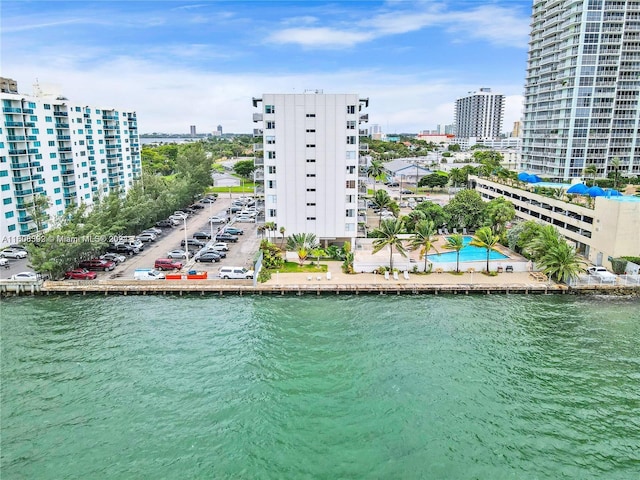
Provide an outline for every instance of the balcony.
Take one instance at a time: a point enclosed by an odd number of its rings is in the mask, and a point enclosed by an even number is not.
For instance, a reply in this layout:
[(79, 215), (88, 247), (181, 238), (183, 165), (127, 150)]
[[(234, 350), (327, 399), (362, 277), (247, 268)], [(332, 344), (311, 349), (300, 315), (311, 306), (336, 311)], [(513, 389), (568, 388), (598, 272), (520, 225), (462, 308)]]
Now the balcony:
[(57, 149), (61, 152), (71, 152), (72, 150), (72, 148), (70, 147), (60, 147)]
[(74, 181), (66, 181), (62, 183), (63, 187), (71, 187), (76, 185), (76, 182)]
[(74, 169), (64, 169), (66, 170), (62, 170), (61, 173), (63, 175), (74, 175), (75, 171)]
[(8, 135), (7, 138), (8, 141), (25, 141), (26, 139), (26, 137), (24, 136)]
[(367, 123), (369, 119), (369, 118), (368, 114), (364, 114), (360, 116), (359, 120), (363, 123)]
[(28, 148), (27, 153), (32, 154), (38, 154), (39, 152), (39, 150), (37, 149), (29, 149)]
[(368, 152), (369, 150), (369, 145), (367, 144), (360, 144), (359, 147), (359, 151), (364, 152)]
[(253, 113), (253, 122), (259, 122), (263, 121), (263, 114), (261, 113)]
[(1, 110), (5, 113), (22, 113), (22, 112), (21, 108), (13, 107), (3, 107), (3, 110)]
[(73, 163), (73, 159), (71, 158), (60, 158), (59, 163), (62, 164), (71, 164)]
[(33, 194), (33, 190), (29, 189), (27, 190), (19, 190), (21, 191), (16, 190), (15, 192), (15, 196), (18, 197), (23, 197), (28, 196)]
[(27, 150), (25, 149), (16, 149), (12, 150), (9, 150), (9, 154), (12, 155), (23, 155), (27, 154)]
[(253, 136), (256, 137), (261, 137), (263, 134), (263, 129), (253, 129)]
[(24, 126), (23, 122), (18, 122), (9, 121), (5, 122), (5, 124), (6, 127), (22, 127)]
[(108, 150), (116, 149), (121, 148), (121, 145), (110, 145), (108, 144), (104, 147)]
[(57, 135), (56, 137), (58, 141), (65, 140), (69, 140), (71, 139), (70, 135)]
[(264, 165), (264, 159), (261, 157), (256, 157), (254, 160), (254, 165), (257, 167), (265, 166)]
[(261, 143), (257, 143), (253, 144), (253, 150), (254, 152), (263, 151), (264, 147), (265, 146)]
[(54, 117), (68, 117), (68, 113), (66, 112), (58, 111), (54, 111)]
[(67, 123), (57, 122), (56, 124), (55, 122), (55, 127), (58, 128), (62, 128), (67, 129), (69, 128), (69, 124)]
[(65, 191), (63, 194), (63, 197), (66, 199), (72, 199), (76, 197), (76, 193), (74, 192)]
[(12, 162), (11, 164), (11, 168), (14, 169), (30, 168), (29, 167), (29, 163), (22, 163)]
[(13, 182), (16, 183), (23, 183), (32, 181), (30, 176), (21, 176), (19, 177), (13, 177)]

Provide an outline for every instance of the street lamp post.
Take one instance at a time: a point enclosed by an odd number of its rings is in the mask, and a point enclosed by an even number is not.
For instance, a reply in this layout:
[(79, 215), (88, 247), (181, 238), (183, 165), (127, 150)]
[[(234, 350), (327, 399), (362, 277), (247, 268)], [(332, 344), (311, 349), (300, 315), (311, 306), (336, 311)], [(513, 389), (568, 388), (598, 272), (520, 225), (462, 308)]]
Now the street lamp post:
[[(210, 225), (210, 229), (211, 239), (213, 239), (213, 229), (214, 231), (213, 223), (210, 221), (209, 220)], [(211, 220), (212, 214), (212, 202), (209, 202), (209, 217)]]

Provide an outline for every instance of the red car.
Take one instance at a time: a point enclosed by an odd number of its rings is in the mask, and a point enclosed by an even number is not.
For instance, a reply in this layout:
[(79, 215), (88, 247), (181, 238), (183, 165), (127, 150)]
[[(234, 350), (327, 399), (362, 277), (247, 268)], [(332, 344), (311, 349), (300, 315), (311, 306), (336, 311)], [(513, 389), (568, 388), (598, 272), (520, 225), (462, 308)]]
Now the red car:
[(81, 268), (89, 270), (97, 270), (110, 271), (114, 269), (116, 265), (116, 263), (112, 261), (105, 260), (97, 258), (92, 259), (80, 262), (78, 266)]
[(175, 261), (170, 258), (160, 258), (155, 260), (154, 268), (161, 271), (164, 270), (179, 270), (183, 268), (183, 263)]
[(96, 279), (97, 275), (96, 273), (86, 269), (78, 268), (66, 272), (64, 276), (65, 279), (88, 280), (92, 280)]

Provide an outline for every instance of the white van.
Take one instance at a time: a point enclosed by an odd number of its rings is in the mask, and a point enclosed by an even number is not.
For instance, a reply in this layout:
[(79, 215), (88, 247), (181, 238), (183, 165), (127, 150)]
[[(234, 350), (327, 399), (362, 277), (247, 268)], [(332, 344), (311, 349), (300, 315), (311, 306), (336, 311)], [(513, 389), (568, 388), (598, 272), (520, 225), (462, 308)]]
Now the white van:
[(219, 269), (219, 277), (223, 279), (252, 279), (254, 275), (254, 270), (248, 270), (243, 267), (234, 267), (224, 266)]
[(157, 270), (153, 269), (136, 269), (134, 272), (134, 279), (139, 280), (161, 280), (165, 278), (165, 275), (161, 272)]

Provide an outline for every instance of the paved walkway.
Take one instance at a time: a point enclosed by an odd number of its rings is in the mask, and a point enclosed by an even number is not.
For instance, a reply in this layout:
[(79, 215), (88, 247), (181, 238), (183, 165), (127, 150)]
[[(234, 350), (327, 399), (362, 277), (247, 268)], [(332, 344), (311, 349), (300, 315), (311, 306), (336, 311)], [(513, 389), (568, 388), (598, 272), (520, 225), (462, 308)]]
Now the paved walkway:
[(462, 285), (518, 286), (531, 285), (541, 286), (547, 283), (535, 280), (527, 272), (500, 273), (495, 276), (488, 276), (481, 273), (470, 273), (454, 274), (446, 272), (441, 273), (421, 274), (409, 273), (409, 279), (404, 279), (401, 271), (396, 281), (390, 273), (388, 281), (383, 275), (372, 273), (344, 274), (341, 269), (341, 262), (335, 262), (326, 262), (328, 270), (331, 274), (331, 280), (327, 279), (326, 273), (320, 272), (316, 274), (306, 273), (281, 273), (273, 274), (270, 280), (264, 284), (271, 285), (331, 284), (338, 285), (388, 285), (401, 284)]

